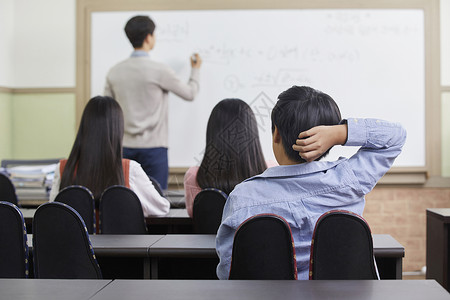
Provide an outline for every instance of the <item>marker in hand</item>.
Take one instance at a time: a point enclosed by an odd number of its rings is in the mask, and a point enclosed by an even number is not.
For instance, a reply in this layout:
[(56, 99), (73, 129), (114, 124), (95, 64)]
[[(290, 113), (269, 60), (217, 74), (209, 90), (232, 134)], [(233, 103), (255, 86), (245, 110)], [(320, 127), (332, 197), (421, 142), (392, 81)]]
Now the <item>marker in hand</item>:
[(199, 55), (197, 54), (199, 53), (195, 53), (193, 54), (192, 54), (190, 58), (191, 62), (191, 66), (194, 68), (200, 68), (202, 61)]

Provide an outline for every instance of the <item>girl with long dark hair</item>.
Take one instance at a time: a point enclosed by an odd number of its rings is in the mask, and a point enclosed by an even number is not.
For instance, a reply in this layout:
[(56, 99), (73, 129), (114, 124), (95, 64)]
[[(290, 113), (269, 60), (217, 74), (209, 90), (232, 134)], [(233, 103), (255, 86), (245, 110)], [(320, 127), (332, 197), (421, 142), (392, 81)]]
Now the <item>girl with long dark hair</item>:
[(217, 104), (212, 111), (207, 125), (206, 144), (204, 156), (199, 167), (197, 166), (189, 168), (185, 175), (184, 180), (186, 207), (189, 215), (192, 217), (193, 213), (192, 209), (195, 196), (204, 188), (217, 188), (228, 194), (232, 191), (237, 184), (248, 178), (261, 173), (266, 170), (267, 166), (263, 155), (259, 137), (257, 123), (253, 112), (248, 104), (239, 99), (224, 99)]
[(117, 101), (110, 97), (97, 96), (91, 99), (87, 104), (84, 110), (78, 132), (70, 154), (68, 160), (61, 160), (56, 170), (49, 201), (53, 201), (60, 190), (71, 185), (79, 185), (87, 187), (93, 194), (97, 201), (100, 197), (102, 192), (108, 187), (114, 185), (125, 185), (134, 191), (140, 199), (145, 216), (158, 215), (164, 215), (169, 211), (170, 203), (158, 193), (146, 174), (137, 162), (130, 160), (122, 159), (122, 140), (124, 132), (124, 123), (122, 110)]

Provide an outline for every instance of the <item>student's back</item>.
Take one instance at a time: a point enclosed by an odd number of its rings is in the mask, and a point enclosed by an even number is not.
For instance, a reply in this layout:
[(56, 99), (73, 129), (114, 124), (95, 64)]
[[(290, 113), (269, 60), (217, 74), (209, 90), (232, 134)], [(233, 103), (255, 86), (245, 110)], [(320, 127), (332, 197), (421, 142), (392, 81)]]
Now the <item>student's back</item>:
[[(268, 169), (262, 174), (249, 179), (238, 185), (230, 195), (224, 208), (223, 219), (216, 238), (216, 247), (220, 260), (217, 270), (218, 278), (227, 279), (231, 261), (231, 252), (234, 232), (243, 221), (256, 214), (265, 213), (278, 214), (287, 220), (291, 228), (295, 244), (299, 279), (308, 279), (308, 271), (311, 239), (315, 224), (319, 216), (325, 212), (334, 209), (345, 209), (362, 215), (365, 202), (364, 196), (373, 188), (379, 179), (388, 171), (395, 159), (400, 153), (406, 137), (404, 129), (399, 125), (379, 120), (367, 119), (349, 119), (343, 125), (338, 125), (341, 117), (338, 108), (330, 96), (306, 87), (294, 87), (280, 95), (272, 114), (273, 138), (273, 149), (280, 166)], [(342, 158), (335, 162), (313, 161), (322, 157), (331, 146), (343, 143), (348, 146), (361, 146), (360, 150), (349, 159)], [(296, 141), (299, 132), (303, 132), (296, 148), (305, 159), (301, 158), (292, 146)]]

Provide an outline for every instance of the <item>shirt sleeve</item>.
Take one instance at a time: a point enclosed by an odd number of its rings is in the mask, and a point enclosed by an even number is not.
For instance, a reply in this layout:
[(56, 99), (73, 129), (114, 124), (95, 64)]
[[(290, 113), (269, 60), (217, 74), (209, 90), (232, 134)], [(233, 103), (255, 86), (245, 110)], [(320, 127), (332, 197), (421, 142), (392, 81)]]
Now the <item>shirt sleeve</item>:
[(182, 98), (189, 101), (193, 100), (197, 94), (199, 89), (199, 68), (192, 68), (190, 77), (187, 83), (181, 81), (176, 75), (174, 71), (167, 67), (162, 73), (161, 80), (160, 84), (163, 89), (173, 93)]
[(185, 174), (184, 179), (185, 199), (186, 207), (188, 214), (192, 219), (193, 216), (193, 203), (196, 196), (201, 190), (197, 182), (197, 175), (199, 167), (192, 167), (188, 169), (188, 170)]
[(108, 96), (114, 98), (115, 98), (113, 90), (111, 85), (108, 79), (107, 77), (104, 90), (104, 96)]
[(374, 119), (356, 119), (352, 118), (347, 120), (348, 130), (348, 137), (345, 146), (361, 146), (356, 154), (349, 158), (348, 162), (352, 171), (353, 171), (361, 186), (362, 192), (366, 194), (371, 191), (381, 177), (390, 169), (396, 158), (401, 152), (403, 146), (406, 140), (406, 131), (400, 124)]
[(60, 188), (60, 182), (61, 178), (60, 171), (60, 163), (58, 163), (56, 167), (52, 184), (52, 186), (49, 197), (49, 202), (53, 202), (59, 192)]
[(219, 227), (216, 237), (216, 251), (219, 258), (219, 263), (216, 269), (216, 274), (219, 279), (224, 280), (228, 279), (230, 271), (231, 265), (232, 252), (234, 236), (237, 228), (235, 220), (233, 218), (232, 204), (234, 200), (232, 192), (226, 201), (223, 212), (221, 225)]
[(142, 168), (137, 162), (130, 160), (130, 176), (129, 178), (130, 188), (135, 192), (139, 199), (140, 199), (143, 211), (145, 217), (154, 216), (159, 216), (164, 215), (168, 213), (170, 208), (170, 202), (159, 194), (145, 172)]

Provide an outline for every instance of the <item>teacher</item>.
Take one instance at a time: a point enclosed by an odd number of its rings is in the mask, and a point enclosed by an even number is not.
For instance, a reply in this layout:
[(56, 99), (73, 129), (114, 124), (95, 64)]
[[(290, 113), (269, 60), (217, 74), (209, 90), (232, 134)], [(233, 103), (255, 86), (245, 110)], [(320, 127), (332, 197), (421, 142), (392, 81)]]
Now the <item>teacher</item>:
[(147, 174), (157, 180), (163, 190), (167, 190), (168, 174), (168, 93), (172, 92), (184, 100), (193, 101), (199, 89), (199, 71), (202, 61), (198, 54), (194, 54), (190, 59), (192, 70), (188, 82), (182, 82), (168, 66), (150, 59), (149, 52), (154, 48), (155, 42), (154, 32), (156, 24), (147, 16), (135, 16), (128, 21), (125, 27), (125, 32), (134, 49), (130, 57), (111, 68), (107, 75), (104, 94), (117, 100), (120, 104), (124, 113), (125, 129), (123, 141), (123, 157), (139, 162)]

